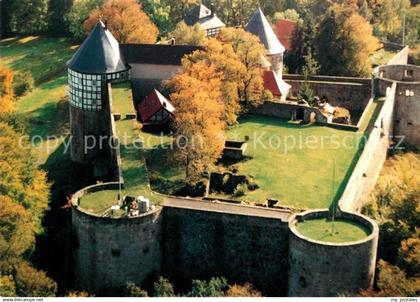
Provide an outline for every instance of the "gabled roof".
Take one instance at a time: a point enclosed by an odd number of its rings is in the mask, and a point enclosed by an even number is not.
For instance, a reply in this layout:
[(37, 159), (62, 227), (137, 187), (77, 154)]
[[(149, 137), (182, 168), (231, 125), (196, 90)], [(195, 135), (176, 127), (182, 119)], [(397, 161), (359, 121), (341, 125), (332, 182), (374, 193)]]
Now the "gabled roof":
[(158, 90), (154, 90), (146, 97), (145, 97), (138, 107), (141, 119), (143, 123), (147, 122), (150, 118), (162, 109), (164, 109), (170, 113), (175, 112), (175, 108), (168, 99), (163, 96)]
[(98, 74), (103, 74), (121, 72), (129, 69), (125, 63), (120, 53), (119, 46), (117, 41), (110, 32), (106, 29), (104, 24), (100, 20), (86, 39), (68, 63), (68, 67), (73, 70), (83, 73)]
[(225, 27), (225, 25), (216, 15), (212, 13), (212, 11), (202, 4), (200, 4), (191, 9), (185, 17), (184, 21), (188, 26), (192, 26), (197, 23), (199, 23), (202, 29), (205, 30), (214, 28), (218, 28)]
[(120, 44), (120, 48), (121, 52), (125, 59), (128, 64), (142, 64), (165, 65), (181, 65), (181, 61), (184, 56), (192, 53), (198, 50), (202, 50), (203, 48), (196, 46), (172, 45), (150, 44)]
[(291, 39), (297, 25), (297, 22), (289, 20), (283, 19), (285, 20), (278, 20), (275, 26), (276, 28), (276, 33), (277, 37), (282, 45), (284, 45), (284, 46), (286, 50), (290, 50), (291, 46)]
[(275, 96), (282, 96), (287, 95), (291, 87), (291, 86), (279, 77), (277, 75), (275, 72), (270, 70), (271, 71), (266, 71), (265, 70), (263, 79), (264, 83), (264, 89), (268, 90)]
[(283, 45), (279, 41), (270, 24), (263, 13), (260, 7), (255, 13), (247, 25), (246, 24), (245, 30), (251, 33), (260, 38), (261, 41), (264, 45), (267, 51), (267, 54), (271, 55), (284, 53), (285, 49)]

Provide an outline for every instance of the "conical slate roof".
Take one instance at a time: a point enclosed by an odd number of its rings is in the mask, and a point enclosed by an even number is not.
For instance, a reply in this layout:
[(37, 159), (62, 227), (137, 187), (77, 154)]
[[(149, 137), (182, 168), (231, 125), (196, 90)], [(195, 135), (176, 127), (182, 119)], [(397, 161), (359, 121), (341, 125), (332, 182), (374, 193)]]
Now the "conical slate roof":
[(279, 41), (270, 24), (263, 13), (260, 7), (255, 13), (245, 28), (246, 31), (251, 33), (259, 37), (261, 41), (264, 45), (267, 50), (267, 54), (271, 55), (285, 53), (285, 48)]
[(99, 21), (73, 57), (68, 63), (68, 68), (82, 73), (93, 74), (104, 74), (121, 72), (128, 69), (121, 56), (118, 42), (113, 36), (105, 27), (103, 23)]

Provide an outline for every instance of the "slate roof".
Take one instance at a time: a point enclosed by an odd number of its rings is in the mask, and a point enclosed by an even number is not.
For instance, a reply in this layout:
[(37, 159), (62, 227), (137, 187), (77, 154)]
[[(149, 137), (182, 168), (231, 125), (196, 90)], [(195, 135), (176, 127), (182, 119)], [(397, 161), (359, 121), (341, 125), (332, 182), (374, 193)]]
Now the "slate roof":
[(128, 64), (143, 64), (166, 65), (181, 65), (181, 61), (184, 56), (198, 50), (202, 50), (203, 48), (196, 46), (172, 45), (148, 44), (120, 44), (120, 48), (121, 52), (125, 59)]
[(268, 71), (268, 70), (264, 72), (263, 80), (264, 84), (264, 89), (268, 90), (275, 96), (282, 96), (287, 95), (287, 94), (290, 89), (292, 87), (279, 77), (277, 75), (274, 71)]
[(201, 4), (191, 9), (185, 17), (184, 21), (188, 26), (192, 26), (197, 23), (199, 23), (202, 29), (205, 30), (214, 28), (218, 28), (225, 27), (225, 24), (218, 18), (216, 14), (212, 14), (212, 11), (205, 6)]
[(117, 41), (110, 32), (106, 29), (104, 24), (100, 21), (99, 21), (69, 62), (67, 64), (70, 69), (78, 72), (90, 74), (104, 74), (121, 72), (129, 69), (120, 53), (119, 46)]
[(163, 96), (160, 92), (155, 89), (139, 104), (138, 108), (140, 115), (141, 121), (144, 123), (148, 121), (152, 117), (163, 108), (167, 111), (172, 114), (175, 112), (175, 108), (168, 99)]
[(246, 24), (245, 30), (259, 37), (261, 41), (264, 45), (269, 55), (281, 54), (285, 52), (284, 46), (280, 43), (270, 24), (262, 12), (260, 7), (255, 13), (247, 25)]
[(276, 32), (277, 37), (282, 45), (284, 45), (284, 46), (286, 50), (290, 50), (291, 46), (291, 39), (297, 25), (297, 22), (296, 22), (289, 20), (278, 20), (275, 26)]

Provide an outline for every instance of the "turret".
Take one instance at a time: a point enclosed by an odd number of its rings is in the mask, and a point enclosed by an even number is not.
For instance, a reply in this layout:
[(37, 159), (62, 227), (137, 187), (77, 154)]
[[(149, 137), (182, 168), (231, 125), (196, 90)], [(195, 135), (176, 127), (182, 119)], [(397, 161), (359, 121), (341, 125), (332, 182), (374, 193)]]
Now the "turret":
[(271, 64), (271, 68), (277, 75), (280, 79), (282, 78), (283, 62), (283, 55), (285, 51), (285, 47), (281, 44), (261, 9), (260, 7), (255, 13), (245, 28), (246, 31), (251, 33), (258, 37), (266, 49), (266, 54)]
[(105, 139), (111, 135), (110, 126), (110, 111), (108, 90), (107, 86), (109, 82), (114, 82), (128, 80), (130, 75), (130, 68), (124, 61), (120, 53), (119, 46), (117, 41), (100, 20), (67, 65), (68, 69), (69, 99), (70, 107), (71, 149), (70, 148), (71, 159), (76, 162), (84, 164), (96, 164), (107, 159), (109, 149), (105, 143), (100, 144), (101, 139), (104, 143)]

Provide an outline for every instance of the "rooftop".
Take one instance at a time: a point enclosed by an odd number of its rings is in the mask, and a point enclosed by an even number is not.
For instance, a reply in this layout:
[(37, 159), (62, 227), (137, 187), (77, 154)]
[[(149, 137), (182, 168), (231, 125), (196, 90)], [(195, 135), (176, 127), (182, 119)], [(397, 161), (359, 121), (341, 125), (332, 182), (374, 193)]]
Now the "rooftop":
[(205, 30), (213, 28), (218, 28), (225, 27), (225, 25), (212, 11), (202, 4), (200, 4), (191, 9), (184, 19), (184, 21), (187, 25), (192, 26), (197, 23), (199, 23), (202, 29)]
[(285, 53), (285, 47), (281, 44), (261, 9), (260, 7), (255, 13), (247, 25), (246, 24), (245, 30), (259, 37), (261, 41), (264, 45), (269, 55), (280, 54)]
[(129, 69), (120, 53), (119, 45), (117, 41), (100, 20), (68, 63), (68, 68), (78, 72), (90, 74), (102, 74), (122, 72)]

